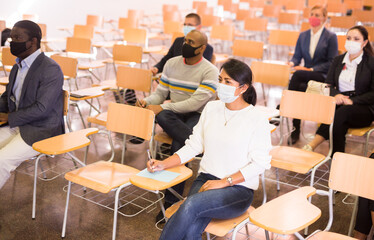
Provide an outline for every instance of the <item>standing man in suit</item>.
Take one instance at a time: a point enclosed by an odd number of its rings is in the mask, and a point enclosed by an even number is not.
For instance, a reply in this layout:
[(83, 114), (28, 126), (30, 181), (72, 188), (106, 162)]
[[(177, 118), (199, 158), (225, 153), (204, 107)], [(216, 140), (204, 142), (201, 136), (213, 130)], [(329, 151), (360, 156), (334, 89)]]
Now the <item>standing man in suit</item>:
[[(151, 70), (154, 76), (155, 75), (163, 71), (164, 66), (168, 60), (176, 56), (178, 56), (182, 55), (182, 48), (183, 44), (185, 41), (185, 37), (177, 37), (174, 41), (168, 52), (155, 66), (151, 68)], [(195, 13), (189, 13), (185, 18), (183, 30), (185, 36), (187, 36), (188, 33), (193, 30), (201, 30), (201, 19), (199, 15)], [(204, 52), (203, 57), (209, 61), (213, 60), (212, 59), (213, 53), (213, 47), (210, 45), (208, 43)]]
[[(334, 57), (338, 55), (338, 47), (336, 34), (328, 30), (324, 27), (327, 19), (327, 10), (318, 4), (311, 9), (311, 14), (309, 21), (311, 29), (300, 33), (296, 46), (294, 55), (289, 63), (288, 63), (295, 71), (289, 83), (289, 90), (302, 91), (306, 90), (309, 80), (315, 80), (320, 82), (324, 82), (328, 71)], [(298, 141), (300, 133), (300, 119), (294, 119), (293, 124), (295, 128), (291, 135), (293, 144)], [(304, 60), (304, 66), (299, 65), (302, 59)]]
[(63, 106), (63, 74), (58, 64), (51, 59), (45, 56), (40, 49), (40, 43), (42, 35), (40, 28), (35, 22), (24, 20), (16, 23), (12, 29), (10, 36), (12, 40), (10, 44), (11, 53), (17, 57), (16, 62), (11, 71), (9, 77), (9, 82), (4, 93), (0, 96), (0, 121), (4, 121), (9, 124), (0, 128), (0, 190), (11, 175), (9, 174), (24, 161), (38, 154), (38, 152), (32, 149), (32, 144), (38, 141), (64, 133)]

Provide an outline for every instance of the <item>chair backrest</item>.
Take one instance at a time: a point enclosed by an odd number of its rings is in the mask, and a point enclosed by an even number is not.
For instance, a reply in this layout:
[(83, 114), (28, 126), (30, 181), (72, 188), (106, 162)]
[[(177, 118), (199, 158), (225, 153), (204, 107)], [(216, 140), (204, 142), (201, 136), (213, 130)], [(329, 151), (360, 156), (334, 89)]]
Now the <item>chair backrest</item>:
[(179, 22), (181, 21), (181, 17), (179, 12), (177, 11), (164, 11), (163, 14), (163, 22), (170, 21), (174, 21)]
[(265, 32), (267, 31), (267, 27), (268, 21), (266, 18), (247, 18), (244, 23), (244, 29), (250, 31), (256, 31)]
[(66, 47), (66, 52), (70, 52), (85, 53), (91, 53), (91, 40), (86, 38), (79, 38), (69, 37), (67, 38)]
[(144, 69), (135, 68), (124, 66), (118, 66), (117, 71), (117, 86), (123, 88), (132, 89), (137, 91), (141, 91), (146, 93), (150, 93), (151, 91), (152, 78), (152, 74), (150, 70)]
[(311, 8), (315, 6), (316, 5), (320, 5), (325, 6), (327, 4), (327, 0), (308, 0), (308, 7)]
[(332, 16), (330, 19), (330, 27), (339, 28), (349, 29), (350, 28), (354, 26), (355, 26), (356, 20), (356, 18), (352, 16)]
[(341, 54), (346, 51), (345, 47), (346, 35), (337, 35), (338, 46), (338, 50), (340, 54)]
[(114, 45), (113, 50), (113, 60), (116, 61), (121, 61), (132, 62), (141, 63), (142, 59), (142, 55), (143, 51), (142, 52), (142, 47), (138, 46), (130, 45)]
[(373, 23), (374, 21), (374, 10), (373, 7), (370, 11), (368, 10), (364, 10), (354, 9), (352, 12), (352, 16), (356, 18), (356, 20), (362, 22)]
[(130, 135), (142, 138), (146, 140), (151, 140), (153, 135), (154, 123), (155, 116), (153, 111), (143, 108), (122, 104), (111, 102), (108, 105), (107, 123), (106, 128), (111, 131)]
[(369, 38), (370, 42), (374, 42), (374, 26), (369, 27), (371, 26), (366, 26), (366, 28), (369, 34)]
[(63, 109), (63, 115), (66, 116), (67, 116), (68, 112), (69, 104), (69, 98), (70, 96), (68, 91), (67, 90), (63, 90), (63, 102), (64, 100)]
[(280, 5), (265, 5), (263, 11), (263, 16), (266, 17), (274, 18), (278, 18), (279, 15), (282, 8), (282, 6)]
[(40, 23), (38, 23), (38, 24), (41, 29), (42, 34), (42, 38), (46, 38), (47, 32), (47, 28), (46, 24)]
[(273, 85), (278, 86), (286, 87), (288, 86), (290, 73), (290, 69), (289, 65), (285, 64), (279, 64), (256, 61), (252, 61), (251, 67), (253, 74), (254, 78), (254, 82), (256, 82)]
[(136, 28), (138, 27), (138, 19), (134, 18), (124, 18), (120, 17), (118, 23), (118, 27), (119, 29)]
[(221, 21), (220, 17), (216, 16), (215, 16), (212, 14), (205, 14), (201, 15), (201, 23), (203, 27), (210, 27), (214, 25), (219, 25)]
[(91, 25), (74, 25), (74, 28), (73, 37), (77, 38), (81, 38), (92, 39), (94, 35), (94, 27)]
[(300, 16), (300, 15), (301, 14), (297, 13), (281, 12), (279, 15), (278, 19), (278, 23), (280, 24), (284, 24), (297, 25), (299, 24)]
[(9, 47), (3, 47), (2, 50), (2, 64), (5, 66), (14, 66), (12, 65), (16, 64), (16, 56), (12, 55)]
[(170, 35), (174, 33), (175, 32), (183, 32), (182, 23), (178, 21), (167, 21), (163, 23), (163, 32), (166, 34), (170, 34)]
[(247, 2), (249, 3), (251, 8), (256, 8), (263, 9), (265, 6), (265, 1), (261, 0), (248, 0)]
[(90, 25), (90, 26), (102, 28), (103, 26), (104, 20), (102, 16), (94, 15), (87, 15), (86, 20), (86, 25)]
[(244, 21), (249, 17), (255, 17), (255, 11), (252, 9), (238, 9), (236, 12), (236, 20), (239, 21)]
[(207, 7), (207, 2), (203, 1), (194, 1), (192, 2), (193, 6), (193, 9), (198, 9), (200, 7)]
[(212, 28), (210, 37), (213, 39), (217, 39), (229, 41), (232, 41), (234, 37), (234, 27), (229, 25), (213, 25)]
[(309, 22), (305, 22), (305, 21), (301, 23), (300, 32), (302, 32), (310, 29), (310, 25)]
[(346, 3), (347, 9), (355, 10), (353, 9), (363, 9), (364, 4), (363, 0), (344, 0), (345, 5)]
[(289, 0), (286, 5), (285, 7), (287, 11), (291, 10), (302, 11), (305, 7), (305, 1), (299, 1)]
[(235, 39), (232, 46), (233, 55), (235, 56), (253, 58), (258, 59), (262, 59), (263, 57), (263, 49), (264, 43), (255, 41), (239, 39)]
[(335, 111), (335, 99), (334, 97), (302, 92), (288, 90), (284, 90), (282, 94), (280, 105), (280, 115), (286, 117), (295, 118), (303, 120), (318, 122), (319, 123), (330, 124), (333, 122)]
[(163, 4), (162, 6), (162, 10), (163, 14), (164, 12), (179, 11), (178, 6), (177, 4)]
[(132, 9), (128, 9), (127, 18), (131, 19), (135, 19), (139, 21), (143, 18), (144, 14), (144, 10), (138, 10)]
[(276, 45), (280, 45), (284, 46), (295, 47), (296, 45), (297, 40), (299, 36), (299, 32), (298, 31), (282, 30), (271, 30), (269, 36), (269, 44)]
[(208, 15), (213, 15), (214, 11), (214, 8), (212, 7), (207, 7), (199, 6), (198, 8), (197, 6), (196, 12), (199, 16)]
[(330, 13), (338, 13), (345, 14), (347, 12), (347, 8), (345, 4), (341, 2), (331, 2), (333, 3), (328, 3), (327, 6), (327, 11)]
[(123, 39), (128, 43), (132, 43), (136, 44), (147, 45), (147, 31), (146, 29), (132, 28), (128, 28), (124, 30)]
[(372, 185), (374, 181), (374, 176), (373, 172), (374, 166), (374, 159), (340, 152), (336, 152), (333, 156), (332, 160), (330, 173), (329, 180), (329, 187), (335, 190), (355, 195), (374, 200), (374, 189)]
[(51, 58), (58, 63), (64, 75), (70, 78), (75, 78), (77, 75), (78, 67), (78, 62), (77, 58), (68, 57), (55, 54), (56, 55), (52, 55)]

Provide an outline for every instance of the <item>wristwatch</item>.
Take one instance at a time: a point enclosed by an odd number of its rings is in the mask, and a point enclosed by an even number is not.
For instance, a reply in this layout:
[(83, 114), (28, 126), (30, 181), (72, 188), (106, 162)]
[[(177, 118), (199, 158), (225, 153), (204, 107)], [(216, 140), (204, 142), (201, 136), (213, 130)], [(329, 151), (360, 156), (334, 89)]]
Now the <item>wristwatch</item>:
[(233, 186), (233, 180), (231, 176), (230, 176), (226, 178), (226, 180), (229, 184), (229, 186)]

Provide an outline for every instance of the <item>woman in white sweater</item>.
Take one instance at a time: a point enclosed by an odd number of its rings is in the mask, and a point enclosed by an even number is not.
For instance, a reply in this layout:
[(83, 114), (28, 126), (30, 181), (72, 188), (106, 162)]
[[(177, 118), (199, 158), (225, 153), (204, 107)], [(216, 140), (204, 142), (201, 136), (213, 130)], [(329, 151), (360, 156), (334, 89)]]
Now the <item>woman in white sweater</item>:
[(219, 80), (219, 86), (217, 90), (220, 101), (209, 102), (204, 109), (198, 123), (194, 128), (192, 134), (186, 142), (185, 146), (164, 161), (150, 160), (147, 167), (150, 172), (159, 171), (185, 163), (195, 156), (204, 153), (200, 165), (199, 174), (192, 186), (187, 198), (176, 213), (172, 216), (166, 224), (161, 235), (160, 239), (199, 239), (212, 218), (225, 219), (236, 217), (244, 213), (250, 205), (253, 199), (253, 190), (257, 190), (259, 183), (259, 174), (270, 168), (270, 162), (271, 158), (269, 154), (271, 147), (271, 140), (268, 120), (264, 113), (254, 107), (256, 100), (256, 93), (252, 83), (252, 72), (246, 64), (238, 60), (230, 59), (222, 65)]

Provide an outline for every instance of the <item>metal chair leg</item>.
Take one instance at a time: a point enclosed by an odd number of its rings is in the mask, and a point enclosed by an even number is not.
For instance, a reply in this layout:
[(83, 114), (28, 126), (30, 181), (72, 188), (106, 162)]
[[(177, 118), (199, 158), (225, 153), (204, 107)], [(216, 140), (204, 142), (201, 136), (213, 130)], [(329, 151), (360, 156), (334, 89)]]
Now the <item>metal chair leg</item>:
[(64, 214), (63, 225), (61, 237), (63, 238), (65, 237), (66, 229), (67, 216), (68, 210), (69, 202), (71, 187), (71, 183), (69, 180), (68, 185), (67, 196), (65, 209)]
[(37, 179), (37, 174), (38, 164), (41, 157), (45, 156), (45, 154), (42, 154), (38, 156), (35, 162), (34, 173), (34, 178), (33, 195), (32, 212), (32, 219), (35, 219), (36, 205), (36, 195)]

